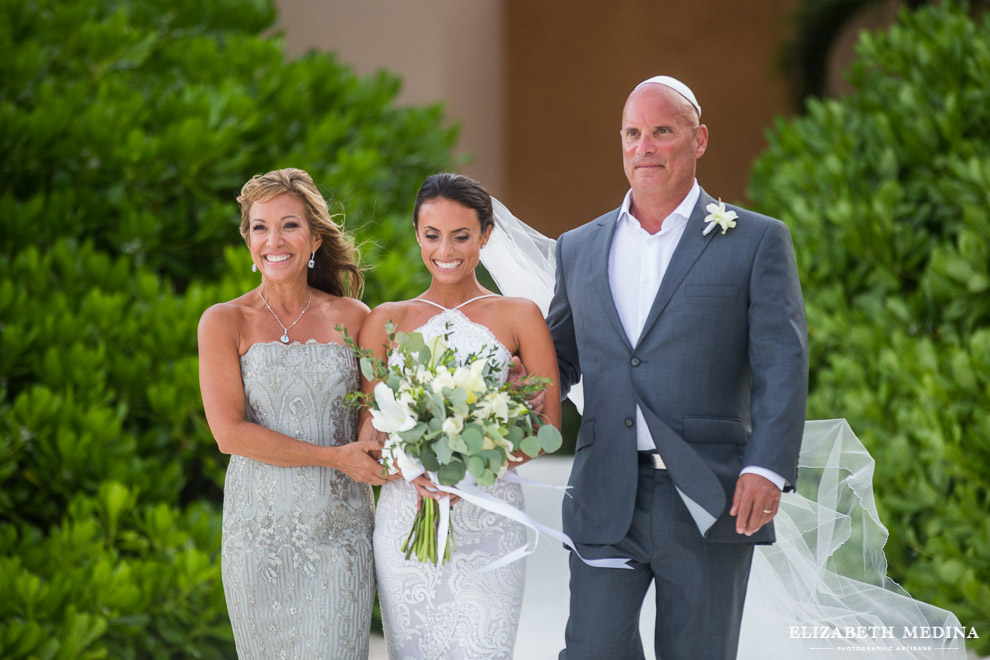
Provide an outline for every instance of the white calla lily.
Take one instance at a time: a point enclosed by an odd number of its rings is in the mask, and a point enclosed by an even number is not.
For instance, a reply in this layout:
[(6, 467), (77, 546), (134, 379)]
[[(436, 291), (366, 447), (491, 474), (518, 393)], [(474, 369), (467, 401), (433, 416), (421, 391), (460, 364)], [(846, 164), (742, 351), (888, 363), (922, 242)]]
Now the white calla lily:
[(416, 418), (411, 414), (407, 405), (403, 405), (396, 401), (394, 394), (391, 389), (384, 383), (379, 382), (374, 389), (375, 402), (379, 410), (371, 409), (372, 424), (375, 429), (390, 435), (412, 429), (416, 424)]
[(503, 422), (507, 422), (509, 417), (508, 410), (508, 406), (510, 399), (507, 393), (503, 392), (499, 392), (492, 396), (492, 401), (491, 401), (494, 414), (498, 418)]

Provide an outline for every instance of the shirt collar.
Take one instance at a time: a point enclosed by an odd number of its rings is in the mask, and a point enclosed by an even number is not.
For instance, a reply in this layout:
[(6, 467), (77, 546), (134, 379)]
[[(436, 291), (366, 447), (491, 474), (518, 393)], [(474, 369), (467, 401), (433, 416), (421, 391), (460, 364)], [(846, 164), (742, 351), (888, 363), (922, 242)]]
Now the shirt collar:
[[(700, 187), (696, 179), (695, 179), (691, 188), (685, 197), (670, 215), (668, 218), (677, 218), (680, 222), (675, 222), (667, 223), (666, 218), (664, 222), (664, 230), (669, 226), (679, 225), (688, 221), (700, 197)], [(617, 219), (617, 224), (621, 224), (624, 220), (628, 223), (635, 227), (640, 228), (640, 223), (632, 214), (630, 210), (631, 206), (632, 190), (630, 189), (626, 194), (620, 207)]]

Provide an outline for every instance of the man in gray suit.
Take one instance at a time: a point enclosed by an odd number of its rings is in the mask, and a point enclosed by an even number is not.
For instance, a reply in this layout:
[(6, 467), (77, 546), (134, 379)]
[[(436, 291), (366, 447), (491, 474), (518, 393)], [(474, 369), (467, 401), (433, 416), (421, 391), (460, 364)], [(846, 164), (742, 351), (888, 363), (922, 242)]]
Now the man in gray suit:
[(630, 94), (623, 110), (621, 136), (624, 169), (631, 188), (619, 208), (561, 236), (557, 244), (557, 282), (548, 317), (559, 360), (562, 393), (583, 377), (585, 404), (570, 481), (572, 497), (564, 498), (564, 528), (586, 558), (627, 557), (633, 571), (589, 567), (571, 553), (570, 611), (562, 659), (644, 658), (638, 627), (640, 607), (651, 581), (657, 592), (656, 655), (667, 660), (734, 659), (754, 544), (774, 542), (773, 520), (782, 489), (793, 487), (804, 422), (807, 390), (807, 338), (802, 299), (789, 232), (782, 222), (735, 207), (723, 209), (695, 181), (696, 161), (707, 150), (708, 128), (700, 123), (701, 108), (690, 89), (673, 78), (658, 76), (642, 83)]

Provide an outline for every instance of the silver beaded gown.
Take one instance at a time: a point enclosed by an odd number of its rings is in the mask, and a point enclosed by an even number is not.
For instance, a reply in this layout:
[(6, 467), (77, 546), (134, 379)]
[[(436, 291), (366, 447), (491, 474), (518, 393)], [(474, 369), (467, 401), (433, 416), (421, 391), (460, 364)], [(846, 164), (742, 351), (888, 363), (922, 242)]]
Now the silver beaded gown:
[[(524, 526), (462, 500), (451, 507), (451, 527), (456, 548), (448, 562), (440, 566), (405, 558), (399, 547), (410, 531), (416, 511), (417, 495), (413, 486), (400, 479), (382, 486), (375, 516), (374, 553), (385, 636), (390, 660), (491, 660), (512, 658), (524, 589), (525, 561), (519, 561), (484, 573), (477, 571), (526, 543)], [(427, 340), (447, 333), (447, 343), (461, 359), (470, 353), (495, 348), (493, 361), (504, 367), (512, 356), (486, 327), (473, 322), (457, 309), (444, 309), (418, 330)], [(502, 481), (481, 490), (522, 510), (523, 506), (521, 485)], [(505, 368), (500, 373), (503, 378), (508, 374)]]
[[(372, 553), (373, 501), (370, 485), (357, 483), (337, 470), (317, 466), (279, 467), (234, 454), (230, 459), (224, 489), (221, 569), (224, 589), (238, 654), (240, 659), (367, 659), (374, 592), (374, 575)], [(345, 405), (345, 395), (359, 386), (356, 359), (347, 347), (334, 343), (295, 343), (287, 346), (276, 342), (255, 344), (240, 358), (247, 420), (300, 440), (323, 446), (339, 446), (355, 440), (356, 412)]]

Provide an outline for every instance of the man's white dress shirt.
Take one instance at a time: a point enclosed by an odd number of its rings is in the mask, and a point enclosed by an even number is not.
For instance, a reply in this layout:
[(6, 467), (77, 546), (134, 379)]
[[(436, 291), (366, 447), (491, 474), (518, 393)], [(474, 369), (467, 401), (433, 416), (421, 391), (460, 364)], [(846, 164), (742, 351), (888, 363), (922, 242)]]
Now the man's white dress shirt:
[[(700, 187), (695, 179), (691, 189), (674, 211), (663, 220), (660, 231), (655, 234), (647, 232), (631, 212), (632, 191), (628, 191), (619, 210), (609, 255), (608, 270), (610, 288), (617, 311), (631, 345), (636, 346), (674, 252), (688, 224), (689, 219), (700, 196)], [(636, 407), (637, 448), (641, 451), (654, 451), (656, 446), (639, 406)], [(752, 472), (769, 479), (782, 489), (787, 480), (773, 472), (756, 466), (747, 466), (741, 473)], [(702, 231), (704, 226), (698, 225), (697, 230)]]

